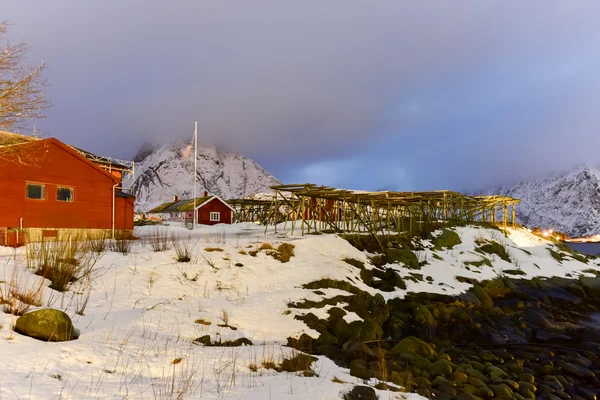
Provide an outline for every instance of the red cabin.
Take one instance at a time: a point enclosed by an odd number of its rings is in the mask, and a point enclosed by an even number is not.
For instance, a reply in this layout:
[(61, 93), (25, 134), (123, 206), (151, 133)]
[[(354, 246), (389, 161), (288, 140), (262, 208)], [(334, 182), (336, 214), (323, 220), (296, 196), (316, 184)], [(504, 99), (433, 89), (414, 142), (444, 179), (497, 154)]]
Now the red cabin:
[(0, 231), (0, 245), (17, 235), (8, 235), (12, 230), (32, 228), (45, 228), (49, 230), (64, 229), (94, 229), (128, 231), (133, 231), (134, 197), (120, 191), (121, 179), (88, 159), (72, 147), (52, 138), (40, 140), (24, 136), (0, 132), (0, 154), (0, 228), (8, 228)]
[[(209, 196), (205, 192), (205, 196), (196, 199), (196, 211), (198, 224), (204, 225), (231, 224), (233, 209), (226, 201), (217, 196)], [(179, 200), (176, 196), (172, 202), (165, 203), (147, 212), (151, 216), (157, 216), (164, 221), (193, 223), (194, 213), (194, 199)]]

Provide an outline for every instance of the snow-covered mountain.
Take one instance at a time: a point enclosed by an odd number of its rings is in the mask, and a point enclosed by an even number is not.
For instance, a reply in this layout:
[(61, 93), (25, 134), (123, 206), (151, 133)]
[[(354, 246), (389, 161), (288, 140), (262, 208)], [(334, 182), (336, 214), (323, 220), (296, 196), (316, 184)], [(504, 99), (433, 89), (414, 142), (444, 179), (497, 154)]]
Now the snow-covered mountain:
[[(146, 146), (142, 147), (134, 159), (135, 163), (135, 180), (133, 184), (133, 193), (136, 197), (136, 211), (147, 211), (178, 196), (182, 198), (192, 198), (194, 189), (194, 155), (189, 146), (179, 143), (156, 147)], [(200, 197), (204, 190), (227, 199), (244, 197), (256, 193), (269, 191), (270, 186), (281, 184), (278, 180), (261, 167), (254, 161), (237, 153), (227, 152), (219, 152), (214, 149), (199, 147), (197, 161), (197, 192)]]
[(519, 222), (527, 226), (534, 227), (549, 228), (564, 232), (572, 236), (583, 236), (600, 234), (600, 167), (582, 166), (564, 173), (554, 174), (545, 178), (522, 182), (514, 186), (501, 188), (500, 193), (521, 199), (521, 204), (517, 206), (517, 215)]

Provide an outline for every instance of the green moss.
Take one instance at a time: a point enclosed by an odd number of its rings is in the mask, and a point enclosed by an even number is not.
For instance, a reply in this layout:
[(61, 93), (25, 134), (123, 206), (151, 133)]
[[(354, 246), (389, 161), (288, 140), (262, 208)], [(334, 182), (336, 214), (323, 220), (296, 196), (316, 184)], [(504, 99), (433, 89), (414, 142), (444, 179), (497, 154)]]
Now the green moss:
[(530, 256), (533, 254), (529, 251), (525, 249), (521, 248), (519, 249), (524, 252), (526, 254)]
[(455, 231), (448, 229), (444, 229), (440, 235), (433, 240), (434, 248), (438, 250), (445, 248), (451, 249), (456, 245), (461, 244), (462, 242), (459, 236)]
[(443, 261), (443, 258), (436, 253), (433, 253), (432, 257), (435, 259), (442, 261)]
[(508, 270), (503, 270), (503, 273), (513, 275), (525, 275), (527, 274), (523, 271), (519, 269), (506, 269)]
[(488, 254), (495, 254), (505, 261), (510, 263), (511, 260), (504, 247), (499, 243), (495, 241), (489, 241), (486, 244), (478, 248), (481, 251)]
[(353, 286), (348, 282), (325, 278), (320, 280), (311, 282), (302, 286), (305, 289), (312, 289), (310, 290), (319, 289), (325, 289), (330, 288), (342, 290), (352, 293), (356, 294), (361, 292), (359, 289)]
[(343, 261), (357, 268), (362, 270), (365, 266), (364, 262), (361, 261), (353, 258), (344, 258)]
[(483, 258), (479, 261), (467, 261), (463, 263), (466, 265), (471, 265), (477, 267), (481, 267), (484, 265), (488, 265), (486, 266), (492, 267), (492, 264), (490, 260), (486, 257), (481, 257)]
[(415, 254), (411, 251), (407, 249), (401, 249), (389, 248), (385, 250), (386, 261), (389, 263), (401, 263), (408, 268), (417, 270), (421, 268), (418, 259)]
[(551, 248), (548, 248), (548, 250), (553, 258), (559, 262), (561, 264), (564, 259), (565, 258), (563, 254), (563, 253), (555, 251)]

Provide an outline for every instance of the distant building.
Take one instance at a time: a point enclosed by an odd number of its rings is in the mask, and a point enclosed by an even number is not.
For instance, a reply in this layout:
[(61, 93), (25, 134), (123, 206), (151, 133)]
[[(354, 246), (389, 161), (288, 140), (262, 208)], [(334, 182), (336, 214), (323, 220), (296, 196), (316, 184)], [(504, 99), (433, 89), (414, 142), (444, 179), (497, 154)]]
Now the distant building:
[(59, 229), (76, 229), (116, 231), (133, 231), (134, 197), (121, 191), (121, 178), (125, 166), (77, 149), (54, 138), (42, 139), (5, 132), (0, 132), (0, 216), (0, 245), (16, 245), (22, 243), (24, 232), (40, 229), (42, 236), (55, 237)]
[[(198, 224), (204, 225), (231, 224), (233, 209), (226, 201), (217, 196), (209, 196), (207, 192), (204, 192), (204, 196), (196, 199), (196, 210)], [(149, 219), (159, 219), (163, 221), (178, 222), (183, 222), (187, 224), (193, 223), (194, 215), (194, 199), (179, 200), (176, 195), (172, 201), (163, 204), (149, 211), (148, 214)]]

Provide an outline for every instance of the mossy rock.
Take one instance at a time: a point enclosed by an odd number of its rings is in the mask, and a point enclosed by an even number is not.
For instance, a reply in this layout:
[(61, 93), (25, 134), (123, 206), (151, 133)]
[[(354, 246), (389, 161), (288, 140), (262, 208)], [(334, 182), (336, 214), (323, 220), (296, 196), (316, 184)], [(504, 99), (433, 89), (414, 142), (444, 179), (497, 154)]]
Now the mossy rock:
[(317, 361), (317, 358), (306, 354), (298, 353), (293, 357), (289, 359), (284, 359), (281, 364), (280, 367), (282, 371), (291, 372), (307, 371), (311, 371), (311, 366), (312, 362)]
[(77, 338), (77, 334), (70, 318), (67, 314), (62, 311), (48, 308), (27, 313), (21, 316), (16, 320), (15, 331), (23, 335), (44, 341), (50, 341), (57, 342), (73, 340)]
[[(436, 352), (431, 345), (424, 341), (418, 338), (413, 336), (409, 336), (401, 340), (391, 351), (392, 355), (408, 354), (416, 356), (426, 357), (426, 358), (438, 356)], [(425, 365), (429, 367), (429, 364)]]
[(429, 365), (428, 371), (432, 376), (437, 377), (437, 376), (450, 377), (452, 374), (452, 367), (450, 362), (446, 360), (439, 360)]
[(373, 281), (374, 271), (369, 269), (362, 269), (360, 272), (360, 277), (366, 285), (371, 286)]
[(417, 256), (411, 251), (407, 249), (403, 249), (387, 248), (385, 251), (386, 262), (391, 263), (399, 263), (404, 264), (404, 266), (408, 268), (417, 270), (421, 268)]
[(505, 249), (501, 244), (495, 241), (489, 241), (477, 249), (481, 251), (488, 254), (495, 254), (505, 261), (510, 263), (511, 262), (510, 258)]
[(434, 249), (439, 250), (446, 248), (452, 249), (456, 245), (461, 244), (462, 242), (459, 236), (455, 231), (448, 229), (444, 229), (440, 235), (433, 240)]
[(473, 294), (478, 298), (484, 308), (492, 308), (494, 307), (494, 303), (491, 298), (486, 291), (486, 290), (481, 287), (482, 286), (475, 285), (472, 289)]
[(324, 332), (314, 341), (314, 345), (318, 347), (320, 346), (329, 345), (338, 345), (338, 338), (330, 333), (328, 332)]

